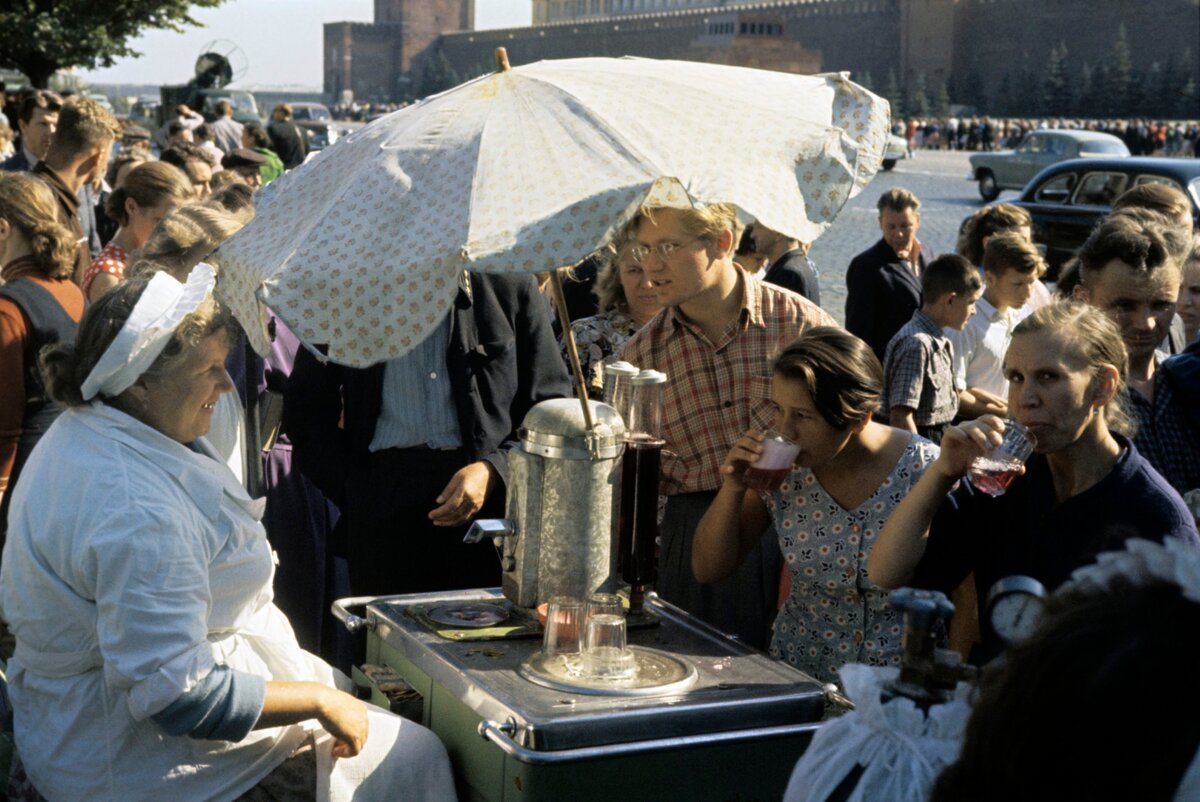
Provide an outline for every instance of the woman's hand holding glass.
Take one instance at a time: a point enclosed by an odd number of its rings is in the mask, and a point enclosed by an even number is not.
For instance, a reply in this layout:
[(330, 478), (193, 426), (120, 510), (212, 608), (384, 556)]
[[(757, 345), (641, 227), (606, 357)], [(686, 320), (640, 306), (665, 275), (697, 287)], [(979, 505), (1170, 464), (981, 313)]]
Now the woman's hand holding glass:
[(975, 459), (986, 454), (1003, 443), (1004, 419), (993, 415), (984, 415), (977, 419), (947, 428), (942, 437), (940, 454), (930, 467), (947, 478), (956, 480), (966, 475)]
[(764, 435), (761, 431), (749, 430), (734, 445), (724, 460), (721, 470), (724, 482), (736, 490), (743, 491), (748, 489), (745, 479), (745, 474), (747, 467), (757, 461), (762, 455), (764, 448)]

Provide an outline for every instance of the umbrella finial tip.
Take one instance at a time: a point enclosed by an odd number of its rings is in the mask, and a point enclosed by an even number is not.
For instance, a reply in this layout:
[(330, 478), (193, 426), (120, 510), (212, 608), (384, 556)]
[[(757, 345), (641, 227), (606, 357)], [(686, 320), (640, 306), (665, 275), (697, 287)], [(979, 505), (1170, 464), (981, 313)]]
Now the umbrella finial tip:
[(495, 51), (495, 55), (498, 71), (507, 71), (510, 69), (510, 65), (505, 47), (497, 47)]

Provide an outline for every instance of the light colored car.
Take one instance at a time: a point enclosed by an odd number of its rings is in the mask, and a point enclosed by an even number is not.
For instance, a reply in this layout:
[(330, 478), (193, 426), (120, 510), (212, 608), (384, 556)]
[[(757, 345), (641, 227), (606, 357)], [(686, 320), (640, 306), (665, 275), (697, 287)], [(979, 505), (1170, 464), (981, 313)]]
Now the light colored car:
[(893, 169), (898, 161), (907, 157), (908, 153), (907, 141), (902, 137), (894, 134), (889, 134), (885, 146), (884, 156), (882, 162), (882, 170), (887, 171)]
[(1093, 157), (1107, 158), (1129, 156), (1130, 152), (1122, 140), (1109, 134), (1086, 131), (1047, 129), (1039, 129), (1030, 132), (1014, 150), (977, 153), (970, 155), (971, 173), (967, 179), (978, 182), (979, 192), (984, 201), (994, 200), (1005, 189), (1021, 190), (1039, 172), (1052, 164), (1069, 159)]

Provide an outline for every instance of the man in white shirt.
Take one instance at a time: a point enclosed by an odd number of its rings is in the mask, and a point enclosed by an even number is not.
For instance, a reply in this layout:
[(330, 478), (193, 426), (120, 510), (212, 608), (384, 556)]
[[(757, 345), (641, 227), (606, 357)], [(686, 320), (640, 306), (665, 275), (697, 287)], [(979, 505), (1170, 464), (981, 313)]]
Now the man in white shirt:
[(960, 387), (960, 416), (969, 420), (984, 414), (1007, 415), (1008, 382), (1003, 372), (1004, 360), (1015, 327), (1025, 314), (1022, 310), (1028, 302), (1034, 286), (1046, 266), (1035, 246), (1018, 231), (989, 236), (983, 255), (985, 290), (976, 305), (976, 312), (961, 331), (944, 330), (953, 345), (956, 385)]

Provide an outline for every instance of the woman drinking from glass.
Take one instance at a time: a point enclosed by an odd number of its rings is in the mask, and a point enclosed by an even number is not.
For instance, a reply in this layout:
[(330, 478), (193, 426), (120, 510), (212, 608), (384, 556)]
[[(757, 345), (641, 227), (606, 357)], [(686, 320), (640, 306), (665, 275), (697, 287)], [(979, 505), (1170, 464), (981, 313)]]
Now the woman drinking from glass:
[(883, 376), (879, 360), (864, 342), (839, 328), (817, 326), (788, 345), (774, 361), (771, 400), (775, 410), (775, 429), (801, 446), (794, 466), (778, 491), (762, 495), (748, 490), (743, 473), (763, 452), (763, 433), (750, 431), (733, 446), (722, 467), (723, 485), (697, 528), (691, 564), (699, 582), (714, 582), (731, 575), (773, 521), (791, 577), (791, 589), (775, 620), (770, 653), (826, 683), (836, 681), (838, 668), (847, 661), (883, 665), (897, 664), (901, 637), (900, 619), (889, 608), (886, 594), (866, 578), (867, 558), (876, 537), (898, 500), (913, 486), (938, 453), (937, 447), (922, 437), (872, 421), (872, 414), (881, 403)]
[[(1157, 541), (1174, 534), (1200, 547), (1193, 518), (1176, 492), (1139, 454), (1128, 438), (1129, 421), (1121, 407), (1127, 358), (1121, 335), (1113, 323), (1096, 308), (1075, 302), (1058, 302), (1037, 310), (1017, 326), (1005, 359), (1010, 414), (1036, 438), (1034, 453), (1003, 495), (991, 497), (961, 480), (975, 459), (1001, 443), (1006, 422), (991, 415), (947, 430), (940, 455), (884, 525), (869, 561), (870, 578), (882, 587), (914, 586), (948, 592), (974, 571), (980, 611), (985, 610), (986, 595), (997, 580), (1014, 575), (1030, 576), (1053, 592), (1078, 567), (1091, 563), (1099, 552), (1120, 549), (1128, 538), (1138, 537)], [(984, 658), (997, 654), (1000, 645), (984, 621)]]

